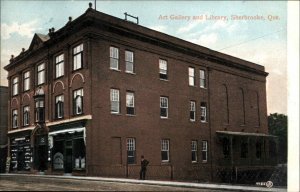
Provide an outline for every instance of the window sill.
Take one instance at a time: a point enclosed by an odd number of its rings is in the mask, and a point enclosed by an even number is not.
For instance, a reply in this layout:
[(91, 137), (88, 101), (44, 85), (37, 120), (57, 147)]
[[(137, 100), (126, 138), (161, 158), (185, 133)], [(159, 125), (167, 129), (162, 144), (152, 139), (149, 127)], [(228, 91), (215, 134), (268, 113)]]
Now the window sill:
[(73, 114), (72, 117), (83, 116), (84, 114), (85, 113), (82, 113), (78, 114)]
[(27, 90), (23, 90), (23, 93), (29, 92), (31, 90), (29, 89)]
[(198, 164), (198, 161), (192, 161), (192, 164)]
[(160, 117), (160, 119), (166, 120), (170, 118), (168, 117)]
[(56, 77), (54, 79), (55, 81), (63, 78), (64, 76), (63, 74), (62, 76)]
[(170, 164), (170, 161), (161, 161), (161, 164), (164, 165)]
[(115, 115), (120, 116), (123, 114), (119, 113), (110, 113), (111, 115)]
[(190, 120), (191, 123), (195, 123), (197, 121), (195, 120)]
[(126, 116), (133, 117), (137, 116), (134, 114), (126, 114)]
[(189, 87), (197, 88), (197, 86), (195, 85), (189, 85)]
[[(75, 69), (76, 70), (72, 69), (72, 73), (74, 73), (78, 71), (83, 69), (82, 65), (81, 68)], [(59, 78), (59, 77), (58, 76), (58, 78)]]
[(245, 124), (241, 124), (240, 127), (245, 127), (246, 125)]
[[(54, 118), (53, 120), (55, 121), (64, 120), (64, 117), (59, 117), (61, 118)], [(72, 115), (75, 116), (79, 116), (77, 115)]]
[(207, 87), (202, 87), (200, 86), (201, 89), (203, 89), (207, 90)]
[(169, 80), (168, 79), (164, 79), (160, 78), (161, 82), (162, 81), (168, 82)]
[(135, 75), (136, 75), (136, 73), (128, 71), (125, 71), (126, 74)]
[(110, 68), (110, 70), (118, 72), (121, 72), (121, 70), (119, 69)]
[(200, 121), (200, 122), (205, 124), (209, 122), (206, 121)]

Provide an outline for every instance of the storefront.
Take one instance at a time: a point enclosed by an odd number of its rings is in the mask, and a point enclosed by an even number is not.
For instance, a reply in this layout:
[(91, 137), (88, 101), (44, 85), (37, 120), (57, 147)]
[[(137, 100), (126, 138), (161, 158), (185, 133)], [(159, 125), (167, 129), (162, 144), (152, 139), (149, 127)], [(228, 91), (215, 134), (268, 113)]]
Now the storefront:
[(25, 135), (27, 136), (18, 137), (14, 137), (10, 139), (10, 148), (11, 162), (10, 167), (11, 171), (30, 171), (32, 162), (32, 152), (30, 139), (30, 135)]
[(75, 171), (85, 171), (86, 165), (86, 157), (85, 134), (86, 130), (83, 126), (65, 125), (62, 127), (51, 128), (49, 134), (48, 138), (50, 159), (52, 171), (57, 171), (67, 173), (71, 173)]

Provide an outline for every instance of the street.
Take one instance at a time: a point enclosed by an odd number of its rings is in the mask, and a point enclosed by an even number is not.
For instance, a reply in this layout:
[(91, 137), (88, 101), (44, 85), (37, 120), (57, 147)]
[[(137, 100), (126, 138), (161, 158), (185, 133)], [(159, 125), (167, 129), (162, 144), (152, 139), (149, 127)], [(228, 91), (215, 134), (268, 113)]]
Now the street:
[(97, 181), (80, 180), (74, 179), (54, 178), (25, 176), (17, 176), (0, 176), (0, 191), (188, 191), (215, 192), (219, 192), (223, 190), (218, 190), (190, 188), (178, 187), (164, 186), (144, 184), (124, 183), (117, 182)]

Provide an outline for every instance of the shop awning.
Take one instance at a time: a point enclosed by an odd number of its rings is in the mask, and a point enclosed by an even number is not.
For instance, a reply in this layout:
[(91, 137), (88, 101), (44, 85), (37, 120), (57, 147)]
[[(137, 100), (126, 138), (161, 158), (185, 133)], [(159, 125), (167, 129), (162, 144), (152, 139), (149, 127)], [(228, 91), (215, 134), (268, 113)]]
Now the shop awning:
[(74, 128), (61, 130), (50, 132), (49, 131), (49, 136), (57, 135), (58, 134), (69, 133), (71, 134), (77, 132), (85, 132), (85, 127), (81, 127), (79, 128)]
[(261, 133), (257, 133), (241, 132), (225, 131), (216, 131), (216, 133), (221, 135), (236, 136), (246, 136), (261, 137), (275, 137), (273, 138), (277, 137), (277, 136)]

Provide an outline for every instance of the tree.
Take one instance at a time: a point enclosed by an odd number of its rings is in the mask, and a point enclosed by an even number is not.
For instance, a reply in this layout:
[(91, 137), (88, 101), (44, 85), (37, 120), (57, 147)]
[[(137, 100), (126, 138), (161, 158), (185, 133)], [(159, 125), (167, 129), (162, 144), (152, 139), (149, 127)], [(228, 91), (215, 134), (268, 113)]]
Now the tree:
[(269, 134), (274, 135), (278, 137), (278, 157), (279, 163), (287, 163), (287, 120), (287, 116), (283, 114), (273, 113), (268, 116), (268, 122)]

